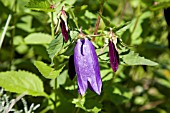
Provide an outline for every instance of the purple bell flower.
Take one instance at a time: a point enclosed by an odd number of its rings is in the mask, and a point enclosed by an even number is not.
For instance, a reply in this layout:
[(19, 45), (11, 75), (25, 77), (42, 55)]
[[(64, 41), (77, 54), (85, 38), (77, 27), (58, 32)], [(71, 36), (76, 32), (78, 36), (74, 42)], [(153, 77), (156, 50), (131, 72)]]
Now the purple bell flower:
[(110, 63), (113, 70), (115, 73), (117, 71), (119, 63), (119, 58), (118, 51), (117, 51), (115, 46), (113, 42), (110, 40), (109, 41), (109, 51)]
[(75, 69), (77, 74), (78, 84), (78, 90), (81, 95), (84, 95), (87, 89), (88, 88), (93, 91), (100, 95), (102, 86), (102, 81), (100, 75), (100, 68), (99, 66), (97, 54), (96, 55), (95, 49), (92, 43), (86, 38), (82, 39), (78, 39), (74, 51), (74, 61)]

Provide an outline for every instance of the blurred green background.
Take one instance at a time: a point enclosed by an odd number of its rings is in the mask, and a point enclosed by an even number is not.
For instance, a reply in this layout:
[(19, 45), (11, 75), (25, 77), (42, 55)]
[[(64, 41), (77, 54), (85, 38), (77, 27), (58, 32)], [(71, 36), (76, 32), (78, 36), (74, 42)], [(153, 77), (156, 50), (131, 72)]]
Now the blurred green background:
[[(156, 62), (160, 65), (155, 66), (139, 65), (132, 64), (130, 59), (136, 58), (129, 56), (128, 63), (124, 63), (124, 59), (123, 55), (126, 53), (120, 51), (120, 63), (118, 71), (115, 74), (111, 69), (109, 64), (99, 59), (103, 84), (103, 88), (101, 96), (99, 96), (88, 90), (86, 95), (81, 98), (78, 95), (76, 81), (76, 77), (72, 82), (68, 76), (68, 56), (56, 56), (54, 60), (55, 65), (66, 64), (56, 82), (57, 99), (56, 108), (50, 100), (51, 99), (55, 98), (54, 89), (54, 79), (47, 79), (41, 75), (41, 74), (34, 65), (34, 61), (40, 60), (50, 65), (51, 61), (46, 50), (51, 40), (51, 27), (50, 12), (34, 11), (27, 7), (25, 7), (29, 1), (27, 0), (0, 0), (0, 36), (2, 36), (7, 19), (9, 15), (12, 15), (2, 46), (0, 49), (0, 71), (5, 72), (11, 70), (24, 70), (35, 74), (42, 80), (44, 89), (50, 98), (38, 96), (36, 97), (28, 95), (24, 97), (29, 107), (32, 103), (40, 104), (40, 107), (33, 112), (39, 113), (49, 113), (53, 112), (62, 113), (86, 113), (84, 112), (104, 113), (170, 113), (170, 48), (168, 48), (168, 26), (165, 20), (164, 13), (164, 9), (170, 7), (170, 0), (106, 0), (104, 3), (102, 16), (98, 32), (102, 34), (103, 32), (107, 31), (107, 27), (115, 28), (115, 34), (127, 45), (131, 45), (134, 47), (129, 47), (130, 51), (134, 51), (141, 56)], [(65, 0), (55, 9), (54, 16), (54, 21), (56, 21), (57, 15), (63, 4), (66, 4), (66, 10), (69, 15), (69, 28), (72, 29), (76, 28), (76, 23), (78, 23), (78, 27), (82, 26), (84, 33), (89, 34), (94, 34), (95, 26), (99, 13), (101, 0)], [(96, 37), (95, 43), (97, 48), (98, 55), (104, 44), (104, 37)], [(17, 110), (23, 109), (23, 105), (20, 100), (13, 108)], [(15, 98), (17, 94), (6, 91), (4, 92), (9, 95), (9, 99)], [(59, 3), (59, 0), (54, 0), (54, 2), (48, 0), (48, 4)], [(3, 93), (0, 97), (1, 102), (3, 102)], [(123, 26), (120, 30), (116, 30), (119, 26)], [(108, 57), (106, 53), (105, 60)]]

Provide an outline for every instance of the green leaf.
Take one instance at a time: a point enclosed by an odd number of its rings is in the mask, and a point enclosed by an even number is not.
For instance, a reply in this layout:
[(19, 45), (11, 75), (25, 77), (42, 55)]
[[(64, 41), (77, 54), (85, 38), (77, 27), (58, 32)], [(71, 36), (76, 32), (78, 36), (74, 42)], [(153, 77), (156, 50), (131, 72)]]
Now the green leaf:
[(96, 15), (91, 12), (90, 12), (87, 10), (86, 10), (84, 15), (88, 18), (91, 19), (96, 19), (97, 18)]
[(72, 40), (77, 38), (79, 34), (79, 32), (77, 31), (70, 31), (70, 36)]
[(72, 102), (72, 103), (76, 105), (75, 107), (78, 107), (84, 109), (82, 110), (86, 110), (85, 106), (84, 108), (85, 98), (83, 97), (81, 98), (74, 98)]
[(49, 44), (51, 42), (52, 38), (50, 35), (43, 33), (33, 33), (31, 34), (26, 37), (25, 38), (24, 40), (26, 44)]
[(72, 103), (76, 105), (74, 106), (82, 109), (86, 111), (86, 112), (95, 113), (99, 113), (97, 112), (101, 111), (101, 109), (102, 105), (96, 100), (92, 99), (89, 99), (85, 100), (85, 97), (81, 97), (83, 98), (74, 98), (72, 102)]
[[(61, 87), (60, 86), (60, 85), (64, 85), (65, 84), (68, 77), (68, 72), (69, 71), (65, 70), (58, 76), (57, 77), (57, 88)], [(56, 86), (55, 85), (55, 79), (52, 79), (50, 82), (50, 85), (54, 90)]]
[(50, 8), (50, 4), (48, 0), (30, 0), (30, 3), (29, 1), (27, 5), (26, 3), (26, 7), (31, 9), (34, 10), (41, 11), (50, 12), (54, 12), (55, 10)]
[(64, 53), (63, 54), (67, 56), (73, 55), (74, 53), (74, 51), (75, 43), (71, 43)]
[(106, 26), (109, 26), (110, 24), (110, 22), (106, 17), (102, 16), (99, 12), (99, 14), (103, 21)]
[(52, 68), (46, 64), (40, 61), (35, 61), (34, 64), (42, 75), (46, 78), (50, 79), (54, 79), (55, 78), (59, 75), (60, 75), (60, 73), (64, 67), (63, 65), (60, 69), (56, 70)]
[(144, 30), (142, 27), (142, 24), (146, 18), (150, 18), (152, 16), (152, 12), (148, 11), (146, 12), (143, 13), (143, 14), (136, 18), (132, 20), (130, 28), (130, 32), (132, 33), (131, 38), (132, 36), (132, 43), (133, 45), (137, 44), (137, 45), (141, 44), (142, 41), (141, 38), (139, 38)]
[(144, 57), (139, 56), (139, 54), (138, 53), (134, 53), (134, 51), (133, 51), (128, 54), (122, 56), (122, 58), (125, 63), (125, 64), (130, 65), (144, 65), (155, 66), (159, 64), (157, 63), (152, 61), (144, 58)]
[(54, 57), (56, 57), (54, 56), (58, 54), (61, 49), (63, 45), (63, 38), (61, 33), (57, 38), (53, 39), (51, 43), (49, 44), (49, 48), (47, 50), (50, 58), (53, 60)]
[(0, 75), (0, 87), (4, 88), (7, 91), (18, 93), (27, 93), (28, 95), (37, 96), (47, 96), (47, 95), (44, 91), (43, 84), (42, 82), (36, 75), (29, 72), (23, 71), (9, 71), (5, 72), (1, 72)]
[(123, 34), (123, 33), (129, 29), (131, 24), (130, 22), (127, 22), (115, 28), (112, 29), (117, 32), (116, 33), (120, 38)]

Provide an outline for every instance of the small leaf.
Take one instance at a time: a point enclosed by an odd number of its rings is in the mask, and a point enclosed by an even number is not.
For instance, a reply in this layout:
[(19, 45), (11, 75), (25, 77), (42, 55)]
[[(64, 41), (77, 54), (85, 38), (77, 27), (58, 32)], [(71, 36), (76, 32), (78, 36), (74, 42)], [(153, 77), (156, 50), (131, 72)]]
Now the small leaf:
[(74, 51), (75, 43), (71, 43), (64, 53), (63, 54), (67, 56), (73, 55), (74, 53)]
[(35, 61), (34, 64), (42, 75), (46, 78), (51, 79), (53, 79), (57, 77), (60, 73), (64, 67), (63, 65), (60, 69), (56, 70), (55, 70), (46, 64), (40, 61)]
[(80, 98), (82, 99), (78, 98), (79, 99), (75, 98), (74, 98), (72, 102), (74, 105), (75, 103), (75, 107), (82, 108), (84, 110), (86, 110), (85, 106), (84, 108), (85, 98)]
[(57, 38), (53, 39), (51, 43), (49, 44), (49, 48), (47, 50), (50, 58), (53, 60), (54, 57), (56, 57), (54, 56), (58, 54), (62, 47), (63, 43), (63, 38), (61, 33)]
[(30, 3), (29, 1), (27, 5), (26, 3), (26, 7), (31, 9), (34, 10), (41, 11), (50, 12), (54, 12), (55, 10), (51, 8), (50, 7), (50, 2), (49, 4), (48, 0), (30, 0)]
[(134, 51), (133, 51), (128, 54), (122, 56), (122, 58), (125, 63), (125, 64), (130, 65), (144, 65), (155, 66), (159, 64), (157, 63), (152, 61), (144, 58), (144, 57), (139, 56), (138, 53), (134, 53)]
[(1, 72), (0, 75), (0, 87), (4, 88), (7, 91), (18, 93), (27, 93), (28, 95), (37, 96), (47, 96), (47, 95), (44, 91), (43, 84), (42, 82), (36, 75), (29, 72), (23, 71), (9, 71), (5, 72)]
[(79, 34), (79, 32), (77, 31), (70, 31), (70, 36), (72, 40), (77, 38)]
[(129, 22), (127, 22), (115, 28), (113, 28), (113, 29), (120, 38), (126, 30), (127, 31), (130, 27), (131, 23)]
[(86, 10), (84, 15), (88, 18), (91, 19), (96, 19), (97, 18), (96, 15), (91, 12), (90, 12), (87, 10)]
[(106, 26), (109, 26), (110, 24), (110, 22), (106, 17), (102, 16), (99, 12), (99, 14), (103, 21)]
[(50, 35), (43, 33), (33, 33), (31, 34), (26, 37), (25, 38), (24, 40), (26, 44), (49, 44), (50, 43), (52, 39)]

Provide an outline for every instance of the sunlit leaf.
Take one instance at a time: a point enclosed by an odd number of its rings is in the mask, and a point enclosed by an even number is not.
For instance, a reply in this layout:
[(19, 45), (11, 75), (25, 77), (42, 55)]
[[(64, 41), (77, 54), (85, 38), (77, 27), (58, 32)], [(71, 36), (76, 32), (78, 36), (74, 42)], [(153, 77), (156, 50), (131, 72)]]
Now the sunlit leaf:
[(42, 82), (36, 75), (29, 72), (23, 71), (9, 71), (5, 72), (1, 72), (0, 75), (0, 87), (4, 88), (7, 91), (18, 93), (25, 93), (29, 95), (36, 96), (47, 96), (45, 92), (44, 91), (43, 84)]
[(33, 33), (31, 34), (26, 37), (25, 38), (24, 40), (26, 44), (49, 44), (51, 42), (52, 38), (50, 35), (43, 33)]
[(152, 61), (140, 56), (139, 55), (138, 53), (134, 53), (134, 51), (129, 52), (131, 53), (122, 56), (122, 58), (125, 64), (130, 65), (144, 65), (155, 66), (159, 64), (157, 63)]
[(29, 1), (27, 5), (26, 3), (26, 7), (31, 9), (34, 10), (41, 11), (50, 12), (54, 12), (55, 10), (51, 8), (50, 9), (50, 4), (48, 0), (30, 0), (30, 3)]
[(78, 31), (70, 31), (70, 35), (71, 39), (76, 39), (78, 37), (79, 33)]
[(60, 68), (56, 70), (52, 68), (46, 64), (40, 61), (35, 61), (34, 64), (38, 69), (39, 71), (45, 78), (52, 79), (56, 78), (60, 73), (62, 70), (64, 66), (63, 66)]

